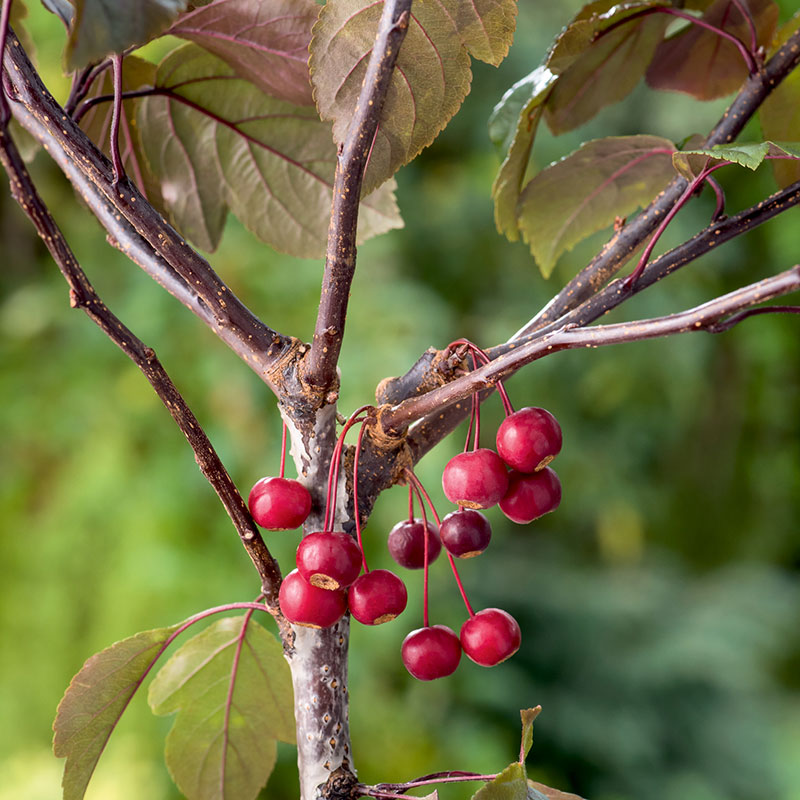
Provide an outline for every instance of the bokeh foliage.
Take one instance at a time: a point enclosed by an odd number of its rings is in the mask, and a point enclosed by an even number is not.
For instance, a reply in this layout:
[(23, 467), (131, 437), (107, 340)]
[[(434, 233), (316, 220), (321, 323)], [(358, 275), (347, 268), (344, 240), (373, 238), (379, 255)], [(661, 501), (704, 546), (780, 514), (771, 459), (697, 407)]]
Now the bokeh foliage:
[[(800, 644), (796, 621), (800, 597), (800, 344), (796, 319), (760, 317), (718, 337), (701, 335), (565, 354), (539, 362), (509, 383), (515, 404), (544, 405), (560, 417), (566, 446), (556, 465), (565, 488), (562, 508), (527, 529), (491, 514), (496, 536), (488, 553), (461, 569), (476, 606), (500, 605), (517, 615), (524, 629), (522, 653), (494, 671), (466, 663), (452, 679), (424, 685), (409, 679), (399, 660), (399, 642), (421, 616), (421, 588), (410, 572), (410, 609), (396, 622), (377, 629), (354, 629), (350, 684), (354, 757), (365, 782), (403, 780), (440, 768), (498, 771), (518, 748), (518, 708), (542, 704), (528, 763), (530, 776), (596, 800), (797, 800), (800, 794)], [(136, 631), (171, 624), (208, 605), (253, 598), (257, 581), (227, 519), (174, 425), (135, 368), (83, 317), (70, 311), (63, 281), (6, 191), (0, 195), (0, 406), (3, 410), (0, 452), (0, 709), (0, 800), (46, 800), (57, 796), (62, 764), (50, 755), (50, 726), (61, 693), (87, 656)], [(497, 163), (486, 133), (486, 119), (504, 89), (532, 69), (577, 2), (521, 4), (518, 40), (500, 69), (476, 64), (473, 88), (462, 110), (430, 150), (398, 174), (399, 201), (408, 227), (362, 246), (342, 359), (344, 412), (370, 400), (379, 379), (402, 372), (426, 348), (464, 335), (488, 346), (509, 337), (604, 242), (600, 233), (561, 259), (551, 280), (543, 282), (524, 245), (508, 243), (495, 232), (489, 191)], [(277, 472), (280, 427), (272, 398), (255, 376), (173, 300), (115, 251), (43, 154), (32, 164), (43, 193), (102, 297), (162, 358), (244, 492), (260, 476)], [(615, 320), (679, 310), (798, 262), (800, 242), (796, 209), (642, 294), (614, 314)], [(321, 264), (273, 255), (232, 220), (212, 264), (253, 310), (280, 331), (311, 338)], [(168, 721), (151, 716), (142, 697), (131, 706), (104, 757), (87, 797), (108, 800), (178, 798), (161, 759)], [(533, 158), (542, 166), (596, 136), (647, 133), (677, 140), (711, 127), (725, 101), (699, 106), (680, 96), (639, 89), (624, 104), (605, 109), (592, 123), (557, 140), (541, 131)], [(58, 22), (32, 2), (30, 21), (44, 75), (63, 98), (58, 57), (64, 38)], [(404, 511), (405, 493), (397, 488), (380, 499), (366, 534), (372, 562), (388, 567), (384, 535)], [(751, 204), (775, 188), (767, 169), (720, 173), (732, 211)], [(458, 627), (463, 614), (444, 564), (436, 564), (432, 596), (435, 620)], [(283, 744), (265, 798), (296, 797), (293, 749)], [(679, 215), (664, 248), (704, 226), (714, 206), (705, 196)], [(426, 458), (418, 473), (440, 502), (439, 476), (447, 458), (460, 447), (457, 434)], [(296, 535), (276, 533), (268, 540), (284, 566), (291, 562)], [(484, 411), (487, 433), (500, 419), (494, 399)], [(443, 789), (442, 798), (469, 797), (469, 788)]]

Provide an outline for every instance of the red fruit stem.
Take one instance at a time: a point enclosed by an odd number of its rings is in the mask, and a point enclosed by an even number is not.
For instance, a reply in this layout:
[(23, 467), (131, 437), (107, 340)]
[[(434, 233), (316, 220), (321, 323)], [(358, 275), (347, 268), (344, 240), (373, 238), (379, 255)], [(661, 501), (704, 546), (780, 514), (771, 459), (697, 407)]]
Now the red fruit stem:
[[(474, 435), (473, 446), (473, 450), (479, 449), (480, 443), (480, 405), (477, 393), (472, 395), (476, 409)], [(471, 356), (473, 371), (477, 368), (477, 361), (474, 349)]]
[(354, 424), (361, 421), (358, 416), (375, 408), (370, 405), (365, 405), (354, 411), (345, 423), (334, 448), (329, 469), (324, 526), (324, 530), (331, 530), (334, 522), (336, 496), (338, 484), (339, 470), (345, 435)]
[(414, 495), (413, 492), (413, 488), (410, 483), (409, 485), (408, 512), (408, 516), (409, 522), (413, 522), (413, 509), (414, 505), (413, 500)]
[[(414, 473), (406, 469), (406, 474), (415, 487), (424, 497), (433, 512), (437, 525), (441, 527), (441, 521), (430, 497), (424, 487)], [(447, 556), (462, 598), (464, 602), (470, 617), (474, 616), (474, 612), (469, 602), (454, 561), (450, 553), (447, 551)], [(427, 548), (426, 550), (426, 558), (427, 556)]]
[(468, 451), (473, 432), (477, 412), (478, 402), (478, 398), (477, 393), (473, 393), (471, 400), (471, 407), (469, 423), (466, 436), (463, 452), (467, 452)]
[[(491, 360), (486, 352), (470, 341), (465, 339), (460, 339), (451, 343), (446, 349), (447, 350), (457, 346), (466, 346), (469, 350), (473, 357), (473, 371), (475, 368), (474, 356), (479, 355), (484, 364), (488, 364)], [(502, 380), (498, 380), (496, 384), (497, 391), (500, 395), (505, 413), (507, 417), (515, 411), (506, 390)], [(479, 403), (476, 392), (475, 399)], [(470, 434), (468, 430), (468, 440)]]
[(282, 424), (282, 432), (281, 451), (280, 468), (279, 477), (284, 479), (285, 471), (286, 449), (287, 427), (285, 421)]
[(427, 515), (425, 509), (425, 505), (418, 489), (414, 485), (414, 490), (417, 491), (421, 512), (422, 520), (424, 528), (423, 583), (423, 627), (429, 627), (429, 604), (428, 599), (429, 595), (428, 591), (429, 585), (428, 577), (429, 573), (428, 544)]
[(756, 54), (758, 49), (757, 32), (756, 26), (750, 10), (745, 3), (742, 3), (741, 0), (732, 0), (733, 5), (737, 8), (743, 17), (749, 29), (751, 38), (750, 45), (751, 53)]
[(358, 467), (363, 435), (369, 420), (365, 419), (362, 423), (359, 432), (355, 449), (353, 472), (353, 492), (354, 512), (356, 532), (359, 549), (361, 550), (362, 562), (365, 573), (369, 573), (369, 570), (362, 541), (360, 517), (358, 498)]

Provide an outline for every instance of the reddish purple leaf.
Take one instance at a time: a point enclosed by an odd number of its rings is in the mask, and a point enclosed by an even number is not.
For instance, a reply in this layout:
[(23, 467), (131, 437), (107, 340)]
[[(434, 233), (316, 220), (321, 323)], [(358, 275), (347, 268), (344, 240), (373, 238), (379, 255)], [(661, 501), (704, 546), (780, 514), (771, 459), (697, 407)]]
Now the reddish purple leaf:
[[(747, 77), (748, 71), (741, 53), (734, 44), (712, 31), (691, 24), (674, 36), (667, 39), (659, 46), (647, 72), (646, 80), (652, 88), (687, 93), (700, 100), (710, 100), (735, 92)], [(731, 0), (716, 0), (701, 17), (705, 22), (723, 29), (738, 38), (749, 47), (751, 37), (750, 29), (742, 15)], [(770, 43), (777, 24), (779, 8), (773, 0), (743, 0), (749, 9), (756, 25), (758, 44), (766, 46)]]
[(207, 4), (181, 16), (169, 29), (168, 33), (194, 42), (228, 63), (238, 75), (248, 80), (270, 95), (297, 105), (313, 105), (308, 66), (308, 50), (312, 27), (317, 18), (319, 7), (313, 0), (213, 0)]

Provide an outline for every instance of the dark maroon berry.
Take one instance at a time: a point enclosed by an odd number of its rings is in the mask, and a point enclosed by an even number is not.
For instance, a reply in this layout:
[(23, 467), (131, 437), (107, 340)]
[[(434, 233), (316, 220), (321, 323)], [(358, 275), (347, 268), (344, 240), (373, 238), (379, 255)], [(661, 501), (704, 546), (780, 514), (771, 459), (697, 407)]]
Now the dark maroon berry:
[(407, 590), (402, 580), (389, 570), (377, 569), (359, 576), (348, 589), (348, 603), (351, 614), (356, 620), (366, 625), (375, 625), (387, 622), (395, 618), (407, 607)]
[(468, 508), (479, 509), (489, 508), (500, 501), (508, 488), (508, 473), (504, 463), (492, 449), (482, 448), (462, 453), (452, 458), (445, 467), (442, 479), (444, 493), (451, 502)]
[(474, 614), (461, 626), (460, 639), (463, 650), (472, 661), (483, 666), (495, 666), (510, 657), (519, 649), (521, 642), (521, 633), (519, 625), (513, 617), (505, 611), (497, 608), (488, 608)]
[(522, 524), (528, 523), (539, 517), (556, 509), (561, 501), (561, 484), (554, 470), (546, 467), (535, 473), (527, 474), (514, 471), (510, 472), (510, 481), (508, 491), (500, 503), (500, 509), (510, 520)]
[(251, 515), (257, 524), (265, 529), (274, 530), (294, 529), (302, 525), (310, 512), (312, 501), (310, 493), (302, 484), (295, 480), (277, 477), (265, 477), (258, 481), (250, 491), (248, 502)]
[(562, 431), (555, 417), (545, 409), (537, 407), (525, 407), (511, 414), (501, 423), (496, 436), (497, 451), (502, 460), (510, 467), (524, 473), (531, 473), (545, 467), (560, 452), (562, 445)]
[[(425, 528), (421, 519), (415, 518), (411, 520), (405, 520), (396, 524), (389, 533), (387, 542), (390, 555), (400, 565), (409, 569), (420, 569), (424, 567), (425, 545)], [(427, 524), (428, 534), (428, 563), (433, 563), (439, 555), (441, 548), (441, 541), (438, 527), (429, 520)]]
[(455, 672), (461, 657), (461, 643), (453, 630), (444, 625), (436, 625), (417, 629), (408, 634), (403, 642), (401, 651), (403, 663), (410, 674), (419, 680), (428, 681), (447, 676)]
[(346, 594), (344, 590), (331, 591), (311, 585), (303, 578), (297, 570), (293, 570), (282, 581), (279, 592), (279, 605), (284, 616), (292, 623), (315, 628), (327, 628), (336, 623), (346, 612)]
[(312, 585), (329, 590), (348, 587), (358, 576), (362, 563), (362, 555), (357, 543), (352, 537), (342, 531), (325, 531), (312, 533), (303, 538), (297, 550), (296, 560), (297, 568), (304, 579)]
[(441, 540), (446, 549), (453, 555), (460, 558), (470, 558), (478, 555), (484, 551), (490, 542), (492, 530), (489, 521), (481, 512), (471, 509), (462, 509), (449, 513), (442, 521), (440, 531)]

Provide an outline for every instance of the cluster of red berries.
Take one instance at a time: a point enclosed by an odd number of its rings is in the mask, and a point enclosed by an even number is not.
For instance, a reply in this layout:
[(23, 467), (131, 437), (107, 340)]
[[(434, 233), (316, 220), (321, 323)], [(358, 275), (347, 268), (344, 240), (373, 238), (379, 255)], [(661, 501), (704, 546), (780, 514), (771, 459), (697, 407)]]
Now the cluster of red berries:
[[(561, 450), (562, 432), (554, 416), (542, 408), (524, 408), (514, 413), (504, 390), (499, 386), (507, 414), (496, 435), (497, 451), (479, 447), (479, 412), (476, 398), (467, 441), (474, 435), (474, 447), (454, 457), (446, 466), (442, 478), (445, 495), (460, 507), (440, 520), (430, 498), (412, 471), (406, 473), (409, 486), (409, 517), (393, 527), (388, 537), (388, 549), (393, 559), (404, 568), (424, 570), (424, 626), (408, 634), (402, 645), (402, 659), (410, 674), (423, 681), (451, 675), (459, 664), (462, 652), (479, 665), (493, 666), (506, 660), (521, 647), (521, 628), (511, 615), (499, 608), (487, 608), (474, 613), (465, 594), (453, 558), (472, 558), (486, 550), (492, 535), (490, 522), (480, 510), (499, 504), (501, 511), (514, 522), (527, 523), (558, 507), (562, 490), (557, 475), (547, 466)], [(281, 611), (291, 623), (320, 628), (333, 626), (348, 610), (353, 618), (365, 625), (378, 625), (396, 618), (407, 606), (406, 584), (392, 571), (383, 569), (369, 570), (363, 550), (359, 520), (355, 521), (357, 540), (345, 532), (332, 530), (335, 493), (345, 433), (359, 420), (362, 426), (355, 452), (354, 473), (358, 475), (358, 458), (365, 425), (370, 423), (360, 408), (348, 421), (340, 435), (332, 457), (324, 530), (304, 536), (296, 552), (296, 568), (285, 577), (278, 592)], [(311, 496), (301, 483), (283, 478), (285, 452), (279, 478), (263, 478), (252, 489), (248, 500), (253, 519), (264, 528), (276, 530), (301, 526), (311, 510)], [(458, 635), (446, 625), (428, 624), (428, 569), (444, 548), (469, 615)], [(422, 510), (422, 519), (414, 517), (413, 501), (415, 494)], [(429, 522), (425, 513), (426, 501), (437, 523)]]

